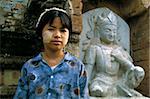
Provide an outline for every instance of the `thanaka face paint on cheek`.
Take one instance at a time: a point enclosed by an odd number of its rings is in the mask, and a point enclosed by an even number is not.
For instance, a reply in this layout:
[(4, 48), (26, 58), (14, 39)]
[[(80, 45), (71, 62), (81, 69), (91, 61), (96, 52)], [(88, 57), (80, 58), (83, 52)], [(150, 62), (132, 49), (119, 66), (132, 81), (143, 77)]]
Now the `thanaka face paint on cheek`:
[(50, 43), (50, 42), (52, 38), (52, 33), (49, 31), (44, 31), (46, 32), (42, 33), (43, 41), (43, 43)]
[(65, 36), (64, 43), (65, 46), (68, 42), (69, 36), (69, 31), (67, 29), (67, 32)]

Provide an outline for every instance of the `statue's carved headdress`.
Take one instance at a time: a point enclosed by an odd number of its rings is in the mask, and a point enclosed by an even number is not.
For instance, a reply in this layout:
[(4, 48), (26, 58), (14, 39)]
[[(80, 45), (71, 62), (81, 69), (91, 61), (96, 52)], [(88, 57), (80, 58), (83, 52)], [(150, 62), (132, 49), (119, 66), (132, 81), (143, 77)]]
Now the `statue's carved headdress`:
[[(108, 9), (103, 10), (101, 13), (96, 13), (96, 16), (93, 17), (94, 24), (94, 28), (93, 26), (90, 28), (93, 28), (93, 31), (92, 29), (90, 30), (95, 32), (93, 33), (94, 35), (94, 39), (97, 38), (99, 39), (100, 35), (99, 32), (102, 30), (99, 30), (107, 25), (113, 25), (117, 27), (115, 28), (118, 28), (117, 23), (117, 16), (114, 14), (116, 13), (114, 13), (110, 10)], [(114, 42), (117, 43), (118, 41), (116, 40), (118, 40), (117, 36), (117, 34)]]
[(96, 24), (100, 26), (101, 28), (101, 26), (110, 25), (116, 25), (117, 27), (117, 18), (113, 12), (111, 11), (108, 11), (104, 12), (101, 14), (97, 16)]

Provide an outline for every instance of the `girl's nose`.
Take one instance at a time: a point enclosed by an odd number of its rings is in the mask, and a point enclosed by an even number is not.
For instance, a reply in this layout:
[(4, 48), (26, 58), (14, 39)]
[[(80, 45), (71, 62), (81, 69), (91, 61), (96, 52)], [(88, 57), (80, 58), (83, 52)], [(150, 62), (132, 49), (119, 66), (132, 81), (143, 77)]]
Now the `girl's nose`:
[(56, 30), (54, 34), (55, 39), (56, 38), (60, 38), (61, 37), (61, 33), (60, 30)]

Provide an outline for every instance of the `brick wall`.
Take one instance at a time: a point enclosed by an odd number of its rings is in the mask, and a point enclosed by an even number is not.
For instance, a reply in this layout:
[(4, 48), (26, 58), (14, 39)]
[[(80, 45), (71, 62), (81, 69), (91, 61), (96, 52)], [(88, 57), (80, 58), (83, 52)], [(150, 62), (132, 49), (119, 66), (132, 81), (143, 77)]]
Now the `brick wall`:
[(72, 19), (73, 29), (73, 34), (71, 36), (71, 42), (67, 45), (66, 50), (67, 51), (72, 53), (76, 56), (79, 57), (79, 36), (82, 30), (82, 9), (83, 7), (82, 0), (71, 0), (73, 9)]
[(149, 84), (150, 76), (150, 62), (149, 64), (150, 60), (150, 39), (149, 35), (150, 31), (149, 28), (150, 18), (149, 13), (150, 9), (147, 9), (147, 10), (138, 16), (132, 18), (128, 20), (131, 30), (131, 54), (134, 60), (134, 64), (139, 65), (144, 68), (144, 69), (146, 73), (145, 77), (141, 84), (137, 89), (139, 91), (144, 95), (146, 96), (150, 96), (150, 90), (148, 86), (150, 86)]

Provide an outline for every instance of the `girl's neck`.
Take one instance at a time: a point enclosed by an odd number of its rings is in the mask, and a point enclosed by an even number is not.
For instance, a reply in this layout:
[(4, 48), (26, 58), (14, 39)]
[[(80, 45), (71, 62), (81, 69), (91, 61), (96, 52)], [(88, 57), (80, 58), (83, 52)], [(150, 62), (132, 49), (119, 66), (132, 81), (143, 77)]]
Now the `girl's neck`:
[(64, 58), (64, 54), (63, 50), (57, 51), (44, 50), (44, 52), (42, 54), (43, 59), (47, 62), (47, 64), (51, 67), (58, 65), (62, 60)]
[(54, 59), (59, 57), (64, 56), (64, 54), (63, 50), (53, 51), (45, 49), (43, 53), (44, 56), (50, 59)]

